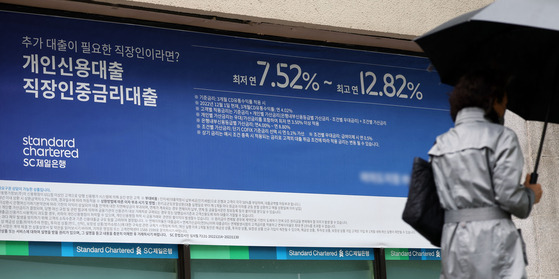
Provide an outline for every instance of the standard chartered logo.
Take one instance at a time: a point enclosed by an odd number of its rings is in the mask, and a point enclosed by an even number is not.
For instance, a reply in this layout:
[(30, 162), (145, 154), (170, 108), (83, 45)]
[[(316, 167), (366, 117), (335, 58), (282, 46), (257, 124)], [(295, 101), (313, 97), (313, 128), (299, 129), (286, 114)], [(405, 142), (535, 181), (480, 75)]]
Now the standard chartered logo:
[(79, 150), (77, 147), (75, 138), (66, 138), (48, 137), (50, 138), (34, 137), (29, 135), (22, 138), (23, 149), (22, 150), (24, 156), (23, 163), (24, 167), (55, 168), (66, 168), (68, 159), (79, 159)]

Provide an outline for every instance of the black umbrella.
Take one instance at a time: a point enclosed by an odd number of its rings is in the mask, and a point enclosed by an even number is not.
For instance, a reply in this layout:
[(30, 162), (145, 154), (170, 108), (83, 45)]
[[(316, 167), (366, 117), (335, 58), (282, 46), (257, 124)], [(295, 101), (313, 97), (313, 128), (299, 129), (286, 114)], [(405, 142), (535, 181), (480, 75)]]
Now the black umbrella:
[(554, 107), (559, 107), (559, 98), (553, 98), (559, 89), (559, 0), (499, 0), (481, 9), (467, 13), (451, 20), (428, 32), (415, 40), (424, 51), (437, 71), (443, 83), (454, 85), (463, 74), (474, 68), (486, 68), (508, 72), (516, 78), (508, 93), (508, 108), (526, 120), (543, 121), (544, 126), (534, 172), (532, 174), (532, 183), (536, 183), (538, 167), (548, 122), (559, 123), (559, 109), (550, 110)]

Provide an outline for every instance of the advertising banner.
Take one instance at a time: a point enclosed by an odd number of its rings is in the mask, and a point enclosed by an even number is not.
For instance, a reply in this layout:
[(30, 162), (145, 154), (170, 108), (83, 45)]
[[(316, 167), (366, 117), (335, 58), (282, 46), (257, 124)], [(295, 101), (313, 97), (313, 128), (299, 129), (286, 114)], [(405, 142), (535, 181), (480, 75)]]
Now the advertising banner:
[(421, 57), (272, 41), (127, 24), (0, 11), (2, 41), (0, 55), (0, 240), (37, 241), (194, 244), (301, 247), (429, 247), (428, 243), (400, 220), (407, 193), (411, 163), (414, 156), (425, 157), (436, 136), (451, 127), (447, 101), (448, 87), (440, 84), (437, 73), (429, 70), (429, 60)]
[(20, 241), (12, 242), (0, 241), (0, 256), (39, 256), (62, 257), (100, 257), (123, 258), (141, 258), (164, 259), (178, 259), (178, 249), (177, 245), (163, 244), (141, 244), (119, 243), (83, 243), (61, 242), (24, 242)]
[(192, 245), (189, 247), (191, 259), (207, 259), (242, 260), (348, 260), (352, 261), (365, 260), (374, 260), (374, 250), (371, 248), (326, 248), (322, 247), (318, 248), (314, 247), (255, 247), (233, 246), (210, 246)]
[(411, 261), (432, 260), (441, 261), (441, 249), (418, 249), (396, 248), (386, 248), (385, 251), (385, 260)]

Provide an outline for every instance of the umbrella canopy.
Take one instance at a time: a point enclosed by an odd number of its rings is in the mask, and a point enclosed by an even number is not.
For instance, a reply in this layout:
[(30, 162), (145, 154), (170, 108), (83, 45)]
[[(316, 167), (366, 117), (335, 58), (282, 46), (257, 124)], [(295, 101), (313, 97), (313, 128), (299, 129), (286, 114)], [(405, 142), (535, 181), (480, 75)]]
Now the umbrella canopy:
[[(509, 109), (527, 120), (546, 121), (547, 108), (556, 90), (553, 81), (557, 78), (559, 58), (559, 0), (499, 0), (481, 9), (467, 13), (451, 20), (426, 33), (415, 40), (424, 51), (437, 71), (443, 83), (455, 85), (460, 77), (474, 67), (489, 67), (508, 71), (515, 76), (514, 92), (509, 92)], [(547, 120), (554, 123), (559, 123), (559, 110), (552, 111)], [(554, 98), (554, 104), (559, 106), (559, 98)]]
[(451, 20), (426, 33), (415, 40), (424, 51), (437, 71), (443, 83), (455, 85), (461, 76), (473, 69), (485, 68), (508, 73), (515, 78), (508, 90), (508, 108), (526, 120), (541, 121), (545, 122), (533, 177), (533, 184), (537, 178), (537, 169), (548, 122), (559, 123), (559, 109), (551, 109), (559, 107), (559, 96), (555, 97), (559, 92), (559, 0), (499, 0), (481, 9), (467, 13)]

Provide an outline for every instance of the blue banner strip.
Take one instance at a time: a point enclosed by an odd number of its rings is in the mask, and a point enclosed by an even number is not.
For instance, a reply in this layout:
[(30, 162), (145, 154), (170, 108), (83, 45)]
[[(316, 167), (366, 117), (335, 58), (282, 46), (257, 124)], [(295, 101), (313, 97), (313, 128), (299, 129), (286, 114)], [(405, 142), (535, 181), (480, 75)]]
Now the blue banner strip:
[(29, 242), (29, 256), (51, 256), (74, 257), (102, 257), (125, 258), (141, 258), (178, 259), (178, 254), (177, 245), (157, 244), (140, 244), (106, 243), (79, 243), (65, 242), (61, 243), (51, 242)]

